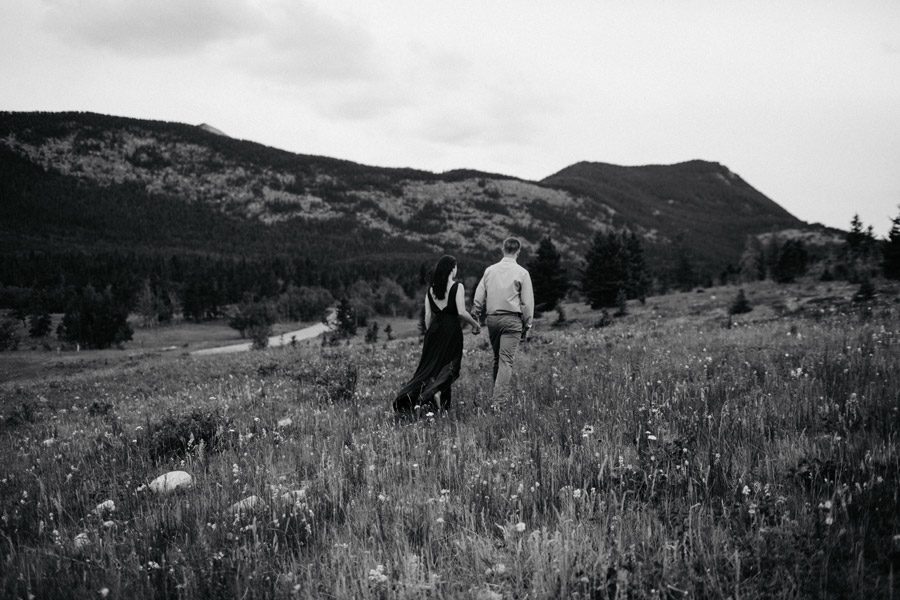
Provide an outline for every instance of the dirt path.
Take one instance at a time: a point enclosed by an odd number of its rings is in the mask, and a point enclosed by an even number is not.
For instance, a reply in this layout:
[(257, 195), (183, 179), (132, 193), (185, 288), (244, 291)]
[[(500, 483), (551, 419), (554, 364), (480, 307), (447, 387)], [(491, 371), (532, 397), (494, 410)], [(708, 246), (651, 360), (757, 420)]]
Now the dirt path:
[[(277, 347), (289, 344), (293, 341), (297, 342), (312, 338), (330, 330), (329, 326), (322, 323), (320, 323), (301, 329), (269, 337), (268, 347)], [(251, 342), (243, 343), (191, 351), (190, 355), (210, 355), (249, 351), (252, 346)]]

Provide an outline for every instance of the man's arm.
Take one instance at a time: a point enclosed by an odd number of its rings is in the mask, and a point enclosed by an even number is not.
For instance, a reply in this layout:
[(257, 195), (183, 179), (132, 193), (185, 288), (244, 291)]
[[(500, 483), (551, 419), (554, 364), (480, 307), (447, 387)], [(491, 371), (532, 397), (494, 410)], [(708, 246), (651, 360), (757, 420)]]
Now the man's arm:
[(531, 328), (533, 323), (534, 309), (535, 305), (534, 300), (533, 287), (530, 275), (527, 270), (523, 269), (524, 273), (522, 278), (520, 294), (522, 310), (523, 322), (526, 328)]
[(473, 307), (471, 314), (476, 321), (482, 320), (486, 302), (486, 284), (485, 282), (489, 271), (486, 269), (477, 287), (473, 297)]

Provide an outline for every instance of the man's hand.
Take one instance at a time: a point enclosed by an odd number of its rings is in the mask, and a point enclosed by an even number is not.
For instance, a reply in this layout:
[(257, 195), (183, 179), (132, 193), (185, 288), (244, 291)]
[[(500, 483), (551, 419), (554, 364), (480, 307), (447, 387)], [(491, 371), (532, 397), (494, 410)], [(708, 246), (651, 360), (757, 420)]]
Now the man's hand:
[(531, 327), (530, 325), (524, 325), (522, 331), (521, 336), (521, 340), (525, 341), (528, 337)]
[(481, 331), (481, 327), (478, 325), (474, 325), (476, 326), (472, 327), (472, 334), (475, 335), (479, 335)]

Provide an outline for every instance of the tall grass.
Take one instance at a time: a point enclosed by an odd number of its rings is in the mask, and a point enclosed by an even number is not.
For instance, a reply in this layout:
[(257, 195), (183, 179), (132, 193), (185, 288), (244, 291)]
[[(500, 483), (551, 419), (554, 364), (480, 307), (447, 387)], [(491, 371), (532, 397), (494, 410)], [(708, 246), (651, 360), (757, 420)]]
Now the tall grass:
[[(456, 403), (448, 415), (426, 415), (412, 423), (395, 423), (389, 401), (414, 366), (419, 348), (414, 341), (332, 350), (273, 350), (234, 357), (148, 362), (114, 372), (23, 386), (3, 407), (5, 418), (28, 405), (29, 419), (3, 419), (1, 594), (5, 597), (129, 597), (474, 598), (891, 597), (899, 562), (893, 536), (900, 532), (898, 429), (900, 338), (896, 310), (890, 306), (865, 320), (839, 312), (822, 319), (745, 321), (730, 329), (703, 315), (669, 319), (632, 318), (600, 330), (578, 328), (540, 333), (524, 348), (517, 362), (514, 399), (500, 406), (489, 405), (489, 352), (484, 341), (469, 337)], [(170, 468), (188, 471), (196, 479), (192, 488), (164, 496), (151, 493), (145, 484)], [(262, 500), (254, 509), (236, 512), (231, 505), (254, 494)], [(113, 499), (115, 512), (95, 514), (95, 506)]]

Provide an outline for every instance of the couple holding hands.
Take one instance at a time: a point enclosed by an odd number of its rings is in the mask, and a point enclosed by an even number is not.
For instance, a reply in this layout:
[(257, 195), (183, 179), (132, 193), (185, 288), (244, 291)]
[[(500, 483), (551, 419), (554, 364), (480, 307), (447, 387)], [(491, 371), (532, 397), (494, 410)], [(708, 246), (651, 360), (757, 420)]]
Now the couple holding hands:
[(459, 377), (463, 346), (462, 322), (471, 325), (474, 334), (480, 334), (479, 318), (484, 315), (493, 352), (493, 383), (492, 400), (499, 400), (508, 393), (514, 359), (520, 342), (531, 328), (534, 311), (534, 299), (531, 279), (528, 271), (517, 263), (521, 242), (515, 238), (508, 238), (503, 243), (503, 258), (486, 269), (475, 291), (472, 314), (465, 309), (465, 294), (462, 284), (455, 281), (457, 262), (452, 256), (442, 256), (435, 267), (425, 300), (425, 337), (419, 364), (411, 380), (401, 388), (393, 403), (395, 411), (402, 414), (412, 414), (417, 406), (433, 405), (438, 409), (446, 410), (451, 404), (451, 384)]

